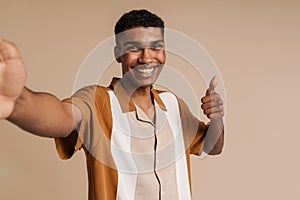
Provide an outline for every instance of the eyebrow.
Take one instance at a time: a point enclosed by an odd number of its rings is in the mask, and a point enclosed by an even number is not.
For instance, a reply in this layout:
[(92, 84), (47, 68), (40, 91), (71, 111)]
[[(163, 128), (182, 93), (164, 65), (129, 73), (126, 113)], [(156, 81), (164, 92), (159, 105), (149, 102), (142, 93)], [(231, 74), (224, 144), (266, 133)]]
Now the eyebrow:
[(153, 44), (157, 43), (161, 43), (160, 42), (164, 43), (164, 39), (161, 39), (151, 42), (151, 44), (155, 43)]
[[(141, 45), (141, 43), (137, 41), (127, 41), (123, 44), (124, 46), (129, 45)], [(153, 44), (160, 43), (160, 42), (164, 43), (164, 40), (162, 39), (158, 39), (160, 40), (151, 41), (150, 44), (152, 45)]]
[(142, 43), (135, 41), (127, 41), (123, 44), (124, 46), (129, 45), (139, 45)]

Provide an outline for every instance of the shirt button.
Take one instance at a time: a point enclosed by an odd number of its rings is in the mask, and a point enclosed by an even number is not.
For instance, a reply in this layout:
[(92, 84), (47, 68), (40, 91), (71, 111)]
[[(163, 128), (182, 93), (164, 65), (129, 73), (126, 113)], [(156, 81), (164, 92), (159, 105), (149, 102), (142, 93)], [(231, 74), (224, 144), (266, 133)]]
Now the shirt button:
[(161, 194), (164, 195), (165, 193), (163, 190)]

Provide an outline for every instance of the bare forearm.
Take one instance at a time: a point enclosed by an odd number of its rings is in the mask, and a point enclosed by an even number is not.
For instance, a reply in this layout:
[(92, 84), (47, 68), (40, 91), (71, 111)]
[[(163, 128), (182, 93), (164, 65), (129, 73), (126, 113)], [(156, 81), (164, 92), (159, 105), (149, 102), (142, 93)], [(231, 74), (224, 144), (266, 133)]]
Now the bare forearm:
[(24, 130), (40, 136), (47, 137), (64, 137), (73, 131), (74, 127), (73, 117), (65, 111), (65, 109), (61, 101), (56, 97), (50, 94), (46, 93), (37, 93), (25, 88), (24, 89), (21, 96), (17, 100), (12, 114), (8, 118), (9, 121), (15, 124)]
[(212, 119), (206, 136), (205, 143), (205, 152), (206, 152), (210, 155), (216, 155), (221, 153), (224, 145), (224, 127), (222, 118), (216, 118)]

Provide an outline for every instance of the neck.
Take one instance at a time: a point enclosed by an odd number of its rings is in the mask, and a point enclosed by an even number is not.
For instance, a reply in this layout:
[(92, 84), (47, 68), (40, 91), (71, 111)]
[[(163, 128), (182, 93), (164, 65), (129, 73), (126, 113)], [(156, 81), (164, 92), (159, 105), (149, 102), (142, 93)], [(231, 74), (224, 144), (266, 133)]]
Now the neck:
[(135, 103), (140, 102), (142, 101), (145, 105), (148, 101), (149, 102), (152, 104), (151, 87), (151, 85), (143, 86), (139, 87), (136, 85), (135, 85), (129, 80), (125, 77), (124, 77), (118, 81), (120, 81), (122, 83), (123, 87), (128, 95), (129, 96), (135, 101)]
[(133, 100), (139, 107), (144, 108), (149, 108), (153, 106), (153, 102), (151, 92), (151, 87), (149, 86), (147, 87), (141, 87), (137, 89), (133, 92), (132, 96), (131, 96)]
[(139, 88), (133, 93), (132, 98), (133, 102), (148, 116), (151, 121), (155, 123), (155, 114), (154, 103), (153, 98), (151, 94), (151, 87), (142, 87), (144, 88)]
[(133, 86), (130, 84), (126, 84), (126, 82), (123, 82), (123, 86), (128, 95), (129, 95), (135, 104), (147, 114), (152, 121), (154, 120), (154, 103), (153, 98), (151, 92), (151, 86), (145, 86), (137, 88)]

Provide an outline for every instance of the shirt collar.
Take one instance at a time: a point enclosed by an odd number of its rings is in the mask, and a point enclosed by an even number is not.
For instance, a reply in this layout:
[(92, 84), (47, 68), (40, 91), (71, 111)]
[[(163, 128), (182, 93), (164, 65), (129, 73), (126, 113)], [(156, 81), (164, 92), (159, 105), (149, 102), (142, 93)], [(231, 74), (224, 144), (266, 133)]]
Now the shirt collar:
[[(114, 77), (111, 82), (110, 86), (109, 86), (114, 92), (118, 100), (121, 107), (123, 113), (125, 112), (129, 112), (136, 111), (136, 107), (133, 101), (126, 91), (119, 78)], [(166, 107), (163, 102), (159, 95), (158, 91), (156, 90), (151, 86), (151, 92), (153, 97), (155, 101), (159, 106), (162, 110), (167, 111)]]

